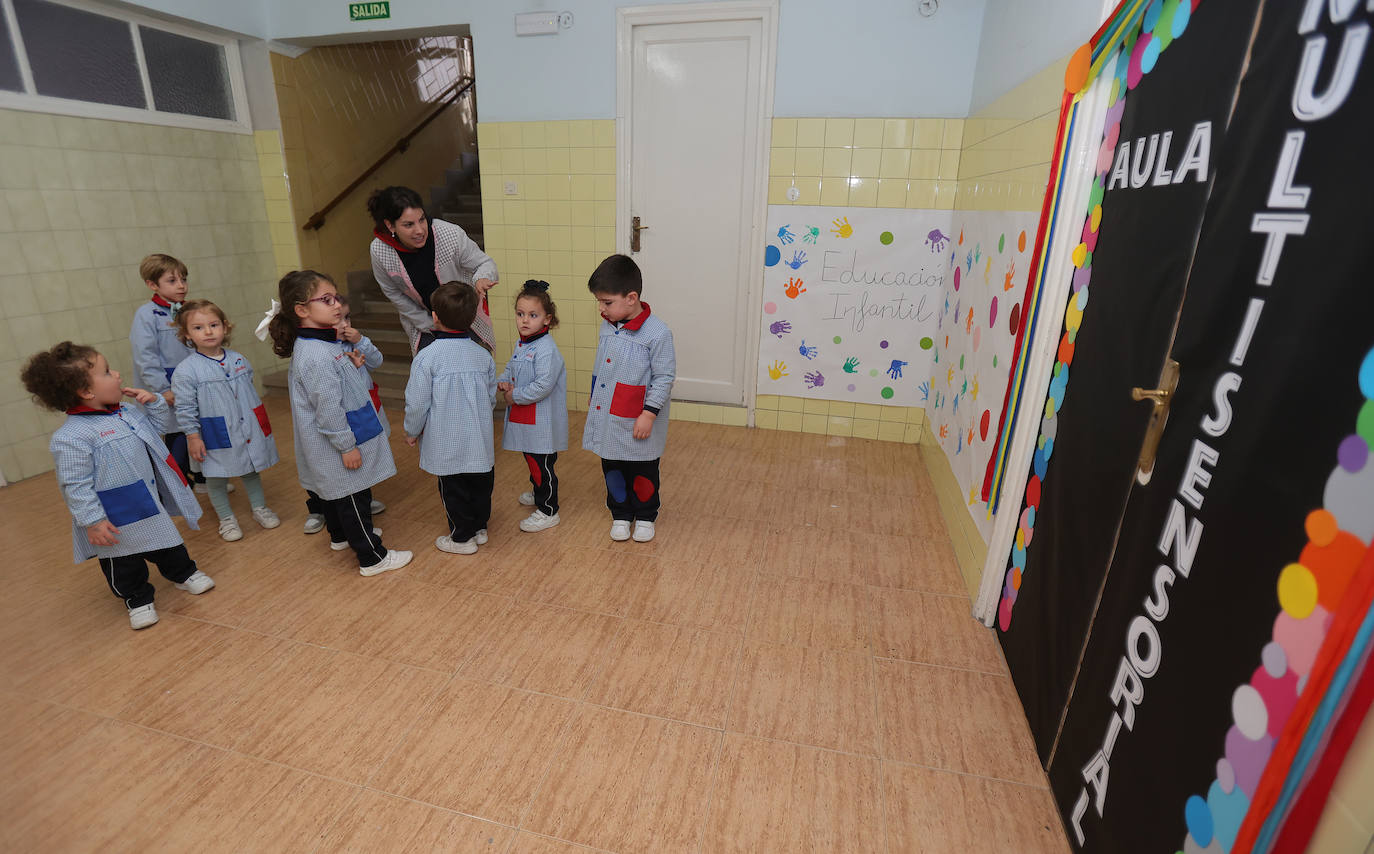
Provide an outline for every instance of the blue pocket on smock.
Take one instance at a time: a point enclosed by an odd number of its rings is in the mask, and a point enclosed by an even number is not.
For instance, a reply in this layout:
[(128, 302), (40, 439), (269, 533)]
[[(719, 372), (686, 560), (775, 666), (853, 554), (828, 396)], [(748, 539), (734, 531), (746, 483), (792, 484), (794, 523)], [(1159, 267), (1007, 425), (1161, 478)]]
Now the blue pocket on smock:
[(374, 409), (370, 401), (360, 408), (345, 413), (350, 429), (354, 435), (356, 444), (360, 445), (381, 434), (382, 428), (375, 409)]
[(99, 491), (95, 494), (105, 510), (108, 521), (118, 527), (158, 515), (160, 510), (145, 482), (139, 480), (127, 485)]
[(206, 448), (210, 450), (230, 448), (232, 444), (227, 427), (226, 418), (218, 416), (200, 417), (201, 438)]

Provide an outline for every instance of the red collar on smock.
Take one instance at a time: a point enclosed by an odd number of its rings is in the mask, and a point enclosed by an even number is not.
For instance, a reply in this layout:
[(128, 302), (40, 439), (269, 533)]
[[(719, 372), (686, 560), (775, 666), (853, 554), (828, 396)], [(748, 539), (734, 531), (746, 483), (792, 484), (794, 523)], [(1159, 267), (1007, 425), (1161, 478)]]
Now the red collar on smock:
[(117, 414), (121, 408), (120, 404), (115, 404), (107, 408), (97, 408), (83, 405), (66, 409), (66, 414), (87, 414), (110, 415)]
[(651, 311), (650, 305), (646, 302), (642, 302), (643, 311), (633, 319), (620, 324), (620, 328), (635, 331), (639, 330), (650, 315)]

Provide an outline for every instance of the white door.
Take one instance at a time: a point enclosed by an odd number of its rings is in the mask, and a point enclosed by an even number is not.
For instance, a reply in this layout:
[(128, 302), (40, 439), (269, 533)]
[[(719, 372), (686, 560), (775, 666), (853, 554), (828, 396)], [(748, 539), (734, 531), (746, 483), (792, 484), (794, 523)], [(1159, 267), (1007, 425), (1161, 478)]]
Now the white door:
[[(622, 165), (621, 176), (629, 178), (619, 206), (621, 249), (632, 255), (643, 270), (646, 300), (674, 331), (678, 369), (673, 398), (736, 405), (745, 403), (757, 339), (750, 336), (754, 286), (762, 277), (755, 233), (762, 225), (765, 94), (763, 58), (771, 55), (762, 18), (630, 24), (631, 62), (620, 73), (629, 90), (627, 114), (622, 116), (621, 132), (628, 132), (628, 168)], [(630, 218), (638, 216), (642, 225), (639, 252), (630, 252)], [(709, 17), (714, 3), (694, 7)]]

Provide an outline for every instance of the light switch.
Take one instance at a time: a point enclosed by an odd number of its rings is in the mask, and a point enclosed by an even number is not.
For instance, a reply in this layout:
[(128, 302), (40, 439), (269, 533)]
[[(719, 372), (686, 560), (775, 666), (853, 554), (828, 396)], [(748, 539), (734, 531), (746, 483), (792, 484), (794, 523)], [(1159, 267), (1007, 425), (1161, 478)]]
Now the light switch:
[(518, 194), (518, 190), (517, 183), (513, 181), (508, 181), (504, 183), (504, 193), (507, 195), (514, 195)]
[(529, 36), (555, 34), (558, 32), (560, 15), (555, 11), (549, 12), (535, 12), (519, 13), (515, 15), (515, 36)]

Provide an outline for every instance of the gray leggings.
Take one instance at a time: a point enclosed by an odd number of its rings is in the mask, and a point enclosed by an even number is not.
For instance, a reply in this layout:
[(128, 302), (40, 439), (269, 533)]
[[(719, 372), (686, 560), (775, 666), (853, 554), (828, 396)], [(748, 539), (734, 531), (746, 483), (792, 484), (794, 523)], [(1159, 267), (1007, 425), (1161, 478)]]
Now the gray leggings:
[[(218, 516), (222, 520), (232, 518), (234, 514), (230, 506), (227, 489), (229, 478), (207, 477), (206, 481), (211, 502)], [(250, 506), (254, 509), (265, 507), (265, 498), (259, 472), (252, 472), (241, 477), (250, 501)]]

